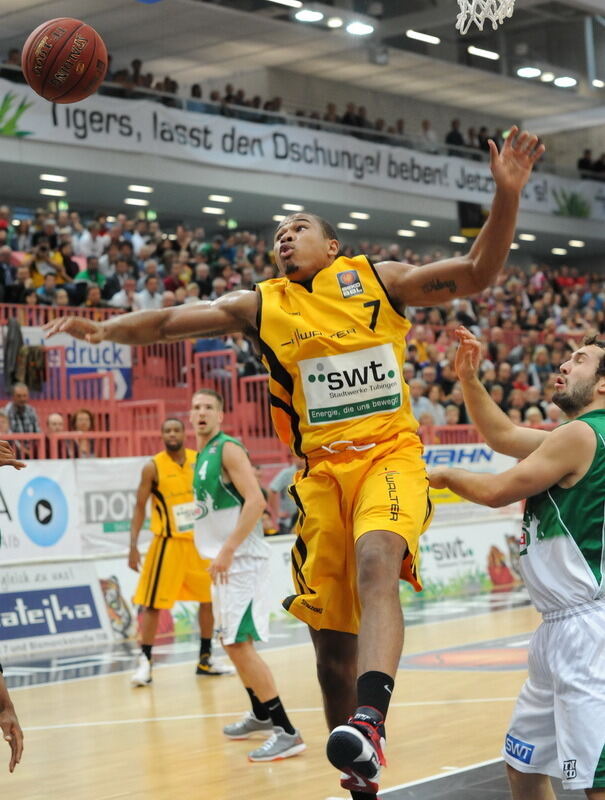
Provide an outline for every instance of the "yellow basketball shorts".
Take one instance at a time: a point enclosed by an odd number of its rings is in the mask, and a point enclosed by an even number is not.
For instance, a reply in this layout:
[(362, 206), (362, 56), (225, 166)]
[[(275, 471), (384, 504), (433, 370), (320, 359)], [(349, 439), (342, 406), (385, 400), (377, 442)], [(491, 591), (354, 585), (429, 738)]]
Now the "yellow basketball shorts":
[(355, 542), (364, 534), (376, 530), (387, 530), (406, 539), (408, 550), (401, 566), (401, 578), (408, 581), (418, 591), (422, 589), (417, 572), (417, 558), (419, 539), (430, 523), (433, 510), (428, 494), (428, 480), (422, 454), (422, 444), (416, 435), (406, 433), (363, 452), (346, 450), (309, 464), (308, 473), (298, 473), (290, 491), (300, 511), (296, 532), (298, 536), (292, 551), (292, 574), (296, 594), (285, 599), (283, 605), (289, 612), (315, 629), (328, 629), (357, 634), (359, 626), (360, 612), (356, 576)]
[(184, 601), (211, 602), (211, 579), (209, 571), (210, 561), (201, 558), (195, 546), (193, 539), (181, 537), (168, 537), (154, 536), (145, 558), (140, 578), (133, 601), (137, 605), (160, 609), (170, 609), (177, 600)]

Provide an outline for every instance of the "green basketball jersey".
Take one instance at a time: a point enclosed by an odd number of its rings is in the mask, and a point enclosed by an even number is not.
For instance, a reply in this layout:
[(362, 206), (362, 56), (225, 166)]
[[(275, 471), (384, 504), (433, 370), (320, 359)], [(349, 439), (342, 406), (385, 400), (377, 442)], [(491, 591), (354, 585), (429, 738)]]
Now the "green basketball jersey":
[[(196, 506), (194, 529), (196, 546), (203, 558), (215, 558), (226, 540), (236, 526), (244, 500), (232, 483), (224, 480), (222, 458), (224, 443), (231, 442), (243, 448), (241, 442), (220, 431), (216, 436), (209, 441), (203, 450), (198, 453), (194, 469), (193, 489)], [(235, 556), (269, 557), (268, 545), (265, 541), (260, 519), (253, 530), (237, 549)]]
[(520, 567), (526, 586), (537, 609), (542, 612), (572, 607), (601, 597), (605, 592), (604, 582), (605, 564), (605, 409), (587, 413), (577, 418), (594, 429), (597, 447), (592, 463), (585, 475), (572, 487), (565, 489), (557, 485), (529, 499), (526, 504), (520, 550)]

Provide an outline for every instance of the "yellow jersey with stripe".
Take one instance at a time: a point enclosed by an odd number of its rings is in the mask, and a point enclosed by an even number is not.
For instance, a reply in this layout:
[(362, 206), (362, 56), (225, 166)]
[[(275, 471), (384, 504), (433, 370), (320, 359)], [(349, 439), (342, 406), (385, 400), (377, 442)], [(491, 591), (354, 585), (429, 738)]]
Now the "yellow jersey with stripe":
[(272, 418), (279, 437), (299, 456), (315, 454), (337, 442), (340, 447), (388, 440), (402, 432), (416, 432), (418, 425), (411, 411), (408, 389), (402, 371), (406, 350), (405, 337), (412, 324), (394, 308), (376, 270), (365, 255), (352, 258), (340, 257), (306, 283), (295, 283), (284, 277), (264, 281), (258, 285), (259, 307), (257, 324), (263, 361), (269, 372), (269, 387)]
[(152, 508), (150, 528), (155, 535), (165, 537), (177, 537), (193, 539), (193, 522), (195, 515), (195, 507), (193, 491), (194, 468), (197, 455), (195, 450), (185, 449), (185, 462), (180, 466), (165, 450), (152, 457), (156, 468), (158, 480), (152, 486)]

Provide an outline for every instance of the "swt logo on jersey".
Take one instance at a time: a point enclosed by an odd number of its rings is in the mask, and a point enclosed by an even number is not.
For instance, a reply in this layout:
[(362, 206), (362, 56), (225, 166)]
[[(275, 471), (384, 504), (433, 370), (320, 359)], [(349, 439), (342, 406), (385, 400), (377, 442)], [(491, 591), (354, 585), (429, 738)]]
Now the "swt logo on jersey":
[(344, 272), (337, 273), (337, 278), (343, 297), (346, 298), (360, 294), (364, 292), (357, 270), (348, 270)]
[(392, 345), (388, 344), (337, 355), (299, 361), (299, 365), (310, 424), (320, 424), (351, 419), (383, 411), (391, 411), (401, 406), (402, 391), (401, 374)]

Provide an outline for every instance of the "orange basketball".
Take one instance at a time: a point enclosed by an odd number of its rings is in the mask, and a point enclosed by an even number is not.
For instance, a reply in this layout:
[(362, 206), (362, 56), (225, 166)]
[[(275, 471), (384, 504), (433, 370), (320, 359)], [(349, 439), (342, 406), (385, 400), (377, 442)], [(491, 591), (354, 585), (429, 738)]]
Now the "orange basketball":
[(22, 51), (22, 67), (25, 78), (33, 90), (47, 100), (58, 103), (73, 103), (84, 99), (95, 92), (104, 79), (108, 64), (107, 49), (102, 39), (94, 29), (82, 21), (70, 18), (57, 18), (44, 23), (34, 30), (27, 39)]

